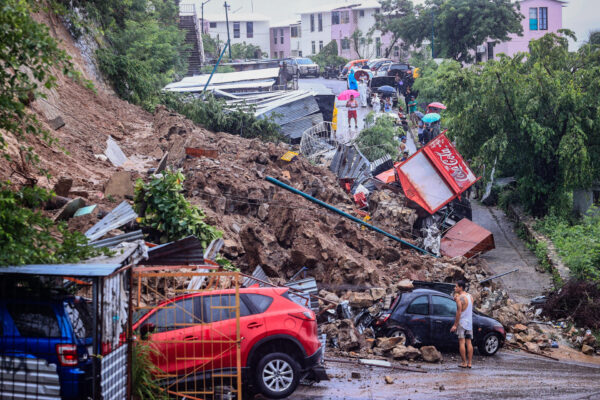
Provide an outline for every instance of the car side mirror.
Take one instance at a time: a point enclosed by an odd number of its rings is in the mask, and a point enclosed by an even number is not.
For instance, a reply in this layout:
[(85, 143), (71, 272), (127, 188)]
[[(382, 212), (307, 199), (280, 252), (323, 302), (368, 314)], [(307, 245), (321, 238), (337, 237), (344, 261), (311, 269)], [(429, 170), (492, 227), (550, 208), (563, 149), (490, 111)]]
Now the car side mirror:
[(150, 333), (154, 332), (156, 328), (155, 324), (151, 323), (144, 323), (140, 328), (140, 333), (143, 338), (144, 338)]

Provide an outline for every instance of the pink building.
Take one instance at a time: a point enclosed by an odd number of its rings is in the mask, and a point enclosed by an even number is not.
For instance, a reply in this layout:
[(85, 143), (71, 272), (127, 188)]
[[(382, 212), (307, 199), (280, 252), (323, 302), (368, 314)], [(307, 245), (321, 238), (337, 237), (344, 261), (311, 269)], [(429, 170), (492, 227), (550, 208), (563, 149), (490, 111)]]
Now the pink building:
[(555, 33), (562, 28), (562, 8), (565, 7), (565, 1), (557, 0), (522, 0), (520, 3), (520, 12), (526, 17), (522, 20), (523, 32), (523, 36), (519, 36), (512, 34), (509, 41), (496, 44), (489, 42), (477, 48), (477, 61), (485, 61), (495, 58), (498, 54), (503, 53), (509, 56), (513, 56), (518, 52), (528, 52), (528, 46), (530, 41), (534, 39), (538, 39), (548, 33)]
[(271, 25), (269, 34), (270, 46), (270, 57), (276, 59), (302, 56), (302, 52), (300, 46), (300, 37), (301, 33), (300, 22), (296, 21), (287, 21), (289, 22), (273, 23)]

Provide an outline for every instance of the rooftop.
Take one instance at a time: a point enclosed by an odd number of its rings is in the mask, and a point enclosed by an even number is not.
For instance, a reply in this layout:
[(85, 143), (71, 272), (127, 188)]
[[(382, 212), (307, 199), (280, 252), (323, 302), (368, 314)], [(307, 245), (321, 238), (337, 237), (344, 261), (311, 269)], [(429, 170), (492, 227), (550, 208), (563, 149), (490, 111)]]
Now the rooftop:
[[(269, 21), (269, 18), (264, 15), (256, 13), (232, 13), (228, 15), (229, 22), (234, 22), (257, 21)], [(226, 18), (225, 14), (213, 14), (211, 15), (205, 15), (205, 20), (212, 22), (225, 22)]]
[(287, 27), (293, 25), (299, 25), (301, 22), (299, 20), (293, 19), (288, 19), (290, 20), (276, 21), (271, 21), (270, 26), (271, 28), (276, 27)]

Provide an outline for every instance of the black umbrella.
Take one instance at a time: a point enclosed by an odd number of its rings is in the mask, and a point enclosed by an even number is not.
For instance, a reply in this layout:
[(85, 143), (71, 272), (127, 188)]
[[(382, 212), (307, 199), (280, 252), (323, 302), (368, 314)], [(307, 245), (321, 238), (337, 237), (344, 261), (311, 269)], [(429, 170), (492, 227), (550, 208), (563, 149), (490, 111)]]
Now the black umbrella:
[(394, 94), (396, 93), (396, 89), (393, 88), (393, 87), (386, 85), (379, 87), (378, 90), (380, 93), (389, 94)]

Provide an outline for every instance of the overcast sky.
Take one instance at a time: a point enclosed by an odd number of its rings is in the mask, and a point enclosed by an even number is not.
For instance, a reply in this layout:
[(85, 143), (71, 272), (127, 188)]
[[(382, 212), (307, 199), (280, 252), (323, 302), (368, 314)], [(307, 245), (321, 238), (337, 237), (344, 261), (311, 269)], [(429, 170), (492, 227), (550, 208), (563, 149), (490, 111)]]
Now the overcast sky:
[[(262, 14), (268, 17), (273, 21), (279, 21), (293, 19), (297, 17), (299, 12), (318, 6), (329, 3), (333, 3), (343, 5), (344, 0), (232, 0), (227, 0), (231, 6), (230, 11), (248, 13), (253, 11)], [(589, 32), (595, 30), (600, 30), (600, 0), (569, 0), (568, 4), (563, 10), (563, 27), (575, 31), (579, 44), (587, 39)], [(205, 6), (205, 13), (224, 13), (224, 0), (210, 0)], [(192, 0), (183, 0), (186, 3), (194, 1)], [(350, 2), (354, 3), (360, 0)], [(197, 2), (201, 0), (195, 0)]]

